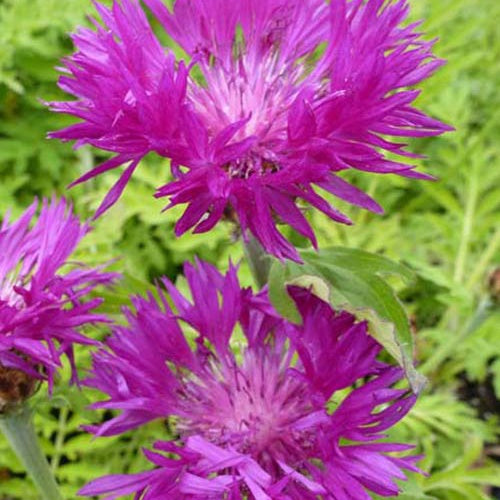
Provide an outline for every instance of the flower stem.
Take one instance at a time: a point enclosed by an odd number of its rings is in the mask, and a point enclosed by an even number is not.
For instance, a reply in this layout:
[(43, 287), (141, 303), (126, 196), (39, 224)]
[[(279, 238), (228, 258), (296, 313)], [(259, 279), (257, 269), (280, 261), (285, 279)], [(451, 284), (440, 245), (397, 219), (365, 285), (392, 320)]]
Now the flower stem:
[(269, 256), (257, 240), (253, 236), (249, 236), (248, 241), (244, 241), (244, 247), (245, 255), (248, 261), (252, 274), (257, 285), (261, 288), (268, 282), (269, 274), (271, 266), (271, 260)]
[(63, 407), (60, 411), (59, 420), (58, 431), (55, 442), (55, 450), (50, 463), (51, 469), (54, 474), (59, 466), (60, 461), (65, 437), (69, 413), (68, 407)]
[(40, 448), (37, 436), (33, 425), (32, 414), (30, 409), (26, 403), (18, 409), (0, 416), (0, 429), (21, 461), (37, 487), (44, 500), (62, 500), (62, 497), (45, 456)]
[(428, 360), (419, 367), (419, 371), (425, 375), (433, 373), (453, 352), (456, 348), (462, 342), (479, 328), (493, 312), (494, 306), (490, 300), (487, 299), (480, 303), (474, 315), (466, 326), (456, 335), (439, 346), (439, 347)]
[(497, 251), (500, 247), (500, 228), (498, 228), (493, 236), (489, 241), (488, 245), (482, 255), (477, 264), (475, 268), (471, 274), (467, 282), (467, 286), (471, 288), (486, 275), (487, 269), (495, 255)]

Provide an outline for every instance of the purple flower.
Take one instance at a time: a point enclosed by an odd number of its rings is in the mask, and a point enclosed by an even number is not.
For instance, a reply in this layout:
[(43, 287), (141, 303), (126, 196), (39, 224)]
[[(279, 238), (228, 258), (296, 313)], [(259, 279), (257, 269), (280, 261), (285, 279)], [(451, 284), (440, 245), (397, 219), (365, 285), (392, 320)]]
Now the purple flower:
[[(368, 334), (366, 322), (358, 323), (350, 313), (337, 311), (305, 289), (290, 288), (304, 322), (300, 327), (279, 317), (269, 303), (266, 290), (255, 295), (249, 290), (240, 288), (234, 266), (223, 276), (209, 264), (198, 263), (198, 268), (186, 264), (185, 273), (191, 291), (192, 301), (187, 300), (169, 281), (164, 280), (169, 299), (160, 289), (158, 301), (152, 296), (132, 299), (135, 310), (124, 310), (129, 326), (117, 326), (105, 349), (95, 354), (92, 377), (84, 383), (107, 394), (110, 399), (95, 404), (94, 408), (122, 410), (118, 417), (89, 429), (100, 436), (116, 435), (158, 419), (166, 419), (173, 435), (170, 441), (159, 441), (145, 455), (157, 468), (140, 474), (103, 477), (87, 485), (80, 493), (84, 495), (108, 494), (109, 500), (136, 492), (136, 498), (151, 500), (170, 499), (321, 499), (352, 500), (369, 499), (368, 490), (383, 496), (398, 495), (395, 479), (405, 479), (403, 469), (416, 471), (416, 457), (400, 456), (412, 446), (380, 441), (385, 431), (401, 419), (414, 404), (416, 396), (390, 387), (403, 376), (400, 369), (383, 364), (375, 359), (382, 347)], [(344, 398), (340, 392), (358, 382), (357, 387)]]
[(300, 209), (304, 201), (339, 222), (350, 223), (349, 219), (334, 208), (313, 188), (317, 187), (351, 203), (379, 213), (383, 209), (367, 195), (341, 178), (340, 171), (351, 169), (376, 173), (392, 173), (413, 178), (427, 178), (407, 162), (387, 158), (386, 152), (409, 158), (418, 157), (404, 150), (405, 143), (390, 141), (389, 137), (417, 137), (437, 135), (450, 128), (410, 106), (420, 92), (408, 89), (433, 73), (444, 62), (432, 56), (433, 41), (424, 41), (417, 30), (419, 23), (403, 25), (409, 9), (406, 1), (365, 0), (262, 0), (177, 0), (173, 13), (159, 0), (144, 0), (168, 34), (192, 60), (187, 66), (160, 44), (137, 0), (116, 0), (111, 10), (96, 2), (104, 26), (95, 23), (95, 30), (81, 29), (73, 38), (78, 51), (66, 60), (59, 86), (78, 100), (50, 104), (54, 111), (74, 115), (82, 121), (50, 136), (111, 151), (117, 155), (78, 179), (75, 184), (126, 164), (126, 168), (99, 208), (97, 216), (111, 206), (118, 198), (141, 159), (151, 151), (170, 159), (175, 180), (159, 188), (156, 197), (170, 197), (170, 206), (188, 204), (176, 227), (177, 236), (192, 228), (195, 233), (208, 231), (222, 218), (237, 219), (245, 238), (252, 232), (267, 251), (281, 258), (300, 260), (296, 251), (277, 229), (277, 222), (284, 222), (316, 244), (314, 232)]
[(79, 328), (87, 324), (106, 321), (105, 316), (92, 312), (102, 301), (98, 298), (87, 298), (97, 285), (110, 284), (118, 275), (103, 272), (101, 268), (90, 268), (67, 260), (89, 228), (86, 224), (82, 224), (72, 212), (71, 206), (63, 200), (49, 202), (44, 199), (38, 220), (30, 227), (39, 203), (34, 202), (17, 221), (10, 223), (7, 215), (0, 226), (0, 367), (3, 375), (25, 373), (30, 379), (47, 380), (51, 390), (56, 372), (60, 366), (62, 356), (67, 356), (72, 368), (72, 382), (77, 382), (77, 377), (73, 354), (73, 344), (97, 344), (92, 340), (79, 333)]

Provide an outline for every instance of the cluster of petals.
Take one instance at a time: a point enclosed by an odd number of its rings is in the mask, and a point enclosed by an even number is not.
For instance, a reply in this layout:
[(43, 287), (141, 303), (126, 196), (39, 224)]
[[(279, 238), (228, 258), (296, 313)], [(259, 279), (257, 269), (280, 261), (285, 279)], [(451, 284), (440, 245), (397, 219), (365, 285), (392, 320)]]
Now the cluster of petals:
[(78, 52), (65, 60), (59, 86), (77, 100), (50, 103), (54, 111), (76, 116), (79, 122), (50, 136), (96, 146), (115, 155), (76, 181), (81, 182), (118, 167), (125, 169), (98, 209), (98, 216), (117, 200), (142, 158), (151, 151), (171, 160), (173, 179), (157, 189), (156, 197), (169, 197), (169, 207), (187, 204), (184, 214), (176, 223), (176, 233), (208, 231), (224, 218), (237, 219), (245, 239), (252, 233), (267, 251), (282, 259), (300, 260), (296, 250), (276, 226), (283, 222), (316, 244), (314, 233), (301, 207), (309, 204), (341, 224), (351, 222), (321, 195), (321, 190), (363, 208), (380, 213), (381, 207), (371, 198), (342, 178), (340, 172), (351, 169), (381, 174), (392, 173), (413, 178), (427, 178), (405, 159), (417, 156), (407, 151), (401, 138), (432, 136), (450, 129), (411, 106), (419, 92), (410, 88), (433, 73), (444, 62), (432, 56), (433, 41), (424, 41), (416, 23), (406, 23), (409, 7), (405, 0), (177, 0), (172, 11), (160, 0), (143, 0), (166, 33), (186, 53), (186, 61), (177, 59), (172, 51), (164, 47), (154, 33), (139, 0), (115, 0), (111, 8), (94, 2), (103, 23), (95, 22), (94, 28), (81, 28), (73, 37)]
[(224, 276), (210, 265), (199, 261), (196, 266), (186, 265), (184, 269), (192, 298), (187, 298), (168, 280), (163, 280), (169, 294), (158, 288), (158, 296), (134, 297), (133, 308), (125, 310), (127, 325), (117, 326), (105, 346), (95, 353), (92, 374), (85, 383), (110, 397), (96, 404), (95, 408), (120, 411), (112, 419), (88, 429), (99, 436), (117, 435), (157, 419), (165, 421), (169, 430), (168, 439), (160, 440), (145, 455), (155, 468), (138, 474), (108, 476), (96, 479), (79, 493), (90, 496), (104, 494), (108, 500), (136, 493), (136, 499), (151, 500), (180, 499), (275, 500), (370, 500), (369, 491), (385, 497), (399, 494), (397, 480), (405, 479), (404, 469), (416, 471), (416, 457), (404, 454), (412, 447), (383, 440), (385, 431), (402, 419), (415, 402), (415, 396), (392, 385), (402, 377), (402, 370), (376, 360), (381, 347), (367, 332), (367, 325), (345, 311), (337, 311), (306, 289), (295, 287), (289, 289), (302, 316), (302, 324), (296, 325), (281, 318), (270, 305), (266, 289), (256, 294), (240, 287), (234, 266)]
[(99, 268), (91, 268), (67, 260), (89, 229), (88, 224), (82, 224), (72, 212), (71, 206), (64, 199), (58, 200), (54, 198), (50, 201), (44, 200), (37, 221), (33, 224), (38, 205), (37, 200), (15, 221), (10, 222), (7, 214), (0, 226), (0, 365), (7, 369), (20, 370), (34, 379), (47, 380), (52, 388), (55, 373), (61, 365), (62, 356), (68, 357), (72, 370), (72, 382), (77, 380), (73, 349), (75, 343), (89, 345), (97, 343), (79, 332), (81, 326), (107, 321), (103, 315), (95, 313), (95, 309), (101, 302), (101, 298), (88, 296), (99, 285), (109, 285), (116, 278), (116, 274), (105, 272)]

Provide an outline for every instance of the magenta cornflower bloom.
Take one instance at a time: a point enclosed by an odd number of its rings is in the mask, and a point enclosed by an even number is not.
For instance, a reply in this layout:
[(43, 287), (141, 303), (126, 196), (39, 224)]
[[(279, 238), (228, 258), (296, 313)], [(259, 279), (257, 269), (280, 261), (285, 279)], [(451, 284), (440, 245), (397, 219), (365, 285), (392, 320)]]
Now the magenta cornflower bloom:
[[(400, 369), (383, 364), (376, 359), (381, 347), (367, 332), (367, 325), (346, 312), (336, 312), (328, 304), (304, 289), (290, 289), (302, 316), (303, 324), (298, 327), (279, 317), (269, 303), (266, 290), (255, 295), (249, 290), (240, 288), (234, 266), (223, 276), (209, 264), (198, 263), (198, 268), (186, 264), (185, 273), (191, 291), (192, 301), (183, 296), (170, 282), (164, 280), (170, 299), (160, 289), (158, 302), (153, 297), (132, 299), (135, 310), (125, 310), (128, 326), (118, 326), (104, 348), (95, 354), (92, 377), (84, 383), (109, 395), (109, 400), (95, 404), (94, 408), (122, 410), (115, 418), (90, 430), (100, 436), (116, 435), (156, 419), (166, 419), (173, 435), (170, 441), (158, 441), (145, 455), (158, 468), (134, 475), (107, 476), (96, 480), (80, 491), (82, 495), (108, 494), (109, 500), (133, 493), (143, 500), (188, 499), (298, 499), (369, 499), (368, 490), (383, 496), (398, 495), (395, 479), (405, 479), (403, 469), (416, 471), (416, 457), (400, 456), (412, 446), (380, 441), (386, 430), (400, 420), (414, 404), (416, 396), (390, 387), (403, 376)], [(345, 398), (338, 393), (363, 379)], [(191, 333), (183, 334), (184, 325)]]
[(76, 180), (76, 184), (126, 164), (126, 168), (97, 211), (98, 216), (117, 200), (141, 159), (151, 151), (170, 159), (175, 180), (159, 188), (156, 197), (170, 197), (169, 207), (188, 204), (183, 216), (176, 224), (177, 236), (192, 228), (195, 233), (208, 231), (222, 218), (237, 219), (245, 238), (252, 232), (267, 251), (281, 258), (300, 260), (296, 251), (276, 227), (279, 221), (287, 224), (316, 244), (314, 233), (300, 207), (302, 200), (339, 222), (350, 223), (349, 219), (333, 207), (313, 188), (317, 187), (351, 203), (379, 213), (382, 209), (374, 200), (341, 178), (340, 171), (351, 169), (376, 173), (392, 173), (408, 177), (427, 178), (408, 163), (387, 158), (385, 152), (412, 158), (402, 142), (391, 142), (390, 137), (419, 137), (437, 135), (450, 128), (410, 106), (420, 92), (408, 89), (433, 73), (444, 62), (432, 56), (433, 41), (424, 41), (417, 30), (419, 23), (403, 25), (409, 9), (406, 1), (376, 0), (232, 0), (176, 0), (173, 13), (159, 0), (144, 0), (168, 34), (186, 53), (191, 62), (176, 61), (174, 54), (161, 46), (137, 0), (116, 0), (111, 10), (96, 2), (104, 26), (95, 23), (95, 30), (81, 29), (73, 38), (78, 51), (66, 60), (59, 86), (78, 100), (51, 103), (52, 110), (77, 116), (82, 122), (50, 135), (111, 151), (117, 155)]
[(92, 312), (102, 301), (98, 298), (88, 298), (89, 293), (98, 285), (108, 285), (116, 278), (116, 274), (103, 272), (101, 268), (90, 268), (68, 260), (78, 243), (89, 230), (89, 226), (80, 222), (66, 201), (54, 199), (50, 202), (44, 200), (37, 221), (31, 226), (38, 204), (36, 200), (16, 222), (10, 222), (7, 215), (0, 227), (0, 409), (9, 404), (9, 392), (13, 400), (27, 397), (37, 380), (47, 380), (51, 389), (54, 377), (64, 355), (68, 358), (72, 368), (72, 382), (78, 381), (73, 355), (73, 344), (96, 344), (96, 342), (79, 333), (78, 328), (88, 324), (106, 321), (105, 316)]

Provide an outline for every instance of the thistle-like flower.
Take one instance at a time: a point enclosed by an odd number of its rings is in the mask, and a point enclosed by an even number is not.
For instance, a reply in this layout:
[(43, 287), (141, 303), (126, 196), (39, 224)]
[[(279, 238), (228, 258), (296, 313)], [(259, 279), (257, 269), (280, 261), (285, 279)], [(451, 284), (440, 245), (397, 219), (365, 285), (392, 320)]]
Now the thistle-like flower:
[(251, 231), (267, 251), (281, 258), (300, 259), (295, 249), (276, 227), (279, 221), (287, 224), (316, 244), (314, 233), (299, 205), (301, 199), (338, 222), (350, 223), (349, 219), (333, 207), (313, 188), (317, 187), (351, 203), (378, 213), (382, 210), (375, 201), (338, 175), (348, 169), (378, 173), (393, 173), (408, 177), (427, 178), (408, 163), (386, 158), (385, 152), (411, 158), (415, 156), (404, 149), (406, 144), (390, 141), (389, 137), (416, 137), (437, 135), (450, 128), (410, 106), (420, 92), (408, 89), (433, 73), (444, 62), (432, 56), (433, 41), (424, 41), (416, 30), (419, 23), (403, 25), (408, 13), (407, 1), (377, 0), (214, 0), (176, 0), (173, 13), (159, 0), (144, 0), (168, 34), (190, 57), (188, 65), (160, 44), (137, 0), (116, 0), (111, 10), (96, 2), (104, 26), (96, 23), (95, 30), (81, 29), (73, 38), (78, 51), (66, 60), (59, 86), (78, 100), (51, 103), (52, 110), (77, 116), (82, 122), (50, 135), (111, 151), (117, 155), (76, 180), (76, 184), (126, 164), (126, 168), (99, 208), (97, 216), (111, 206), (118, 198), (142, 158), (151, 151), (170, 159), (175, 180), (160, 187), (155, 196), (171, 198), (168, 207), (187, 203), (183, 217), (176, 224), (177, 236), (194, 227), (194, 232), (207, 232), (222, 218), (236, 219), (246, 239)]
[(34, 202), (16, 222), (10, 222), (7, 215), (0, 226), (0, 413), (30, 396), (39, 380), (47, 380), (51, 389), (55, 373), (60, 366), (62, 357), (66, 355), (72, 367), (72, 382), (78, 381), (73, 355), (73, 344), (96, 344), (93, 340), (79, 333), (78, 329), (83, 325), (106, 321), (105, 316), (92, 312), (102, 301), (98, 298), (86, 298), (96, 286), (109, 284), (116, 278), (115, 274), (73, 263), (67, 260), (89, 228), (86, 224), (81, 224), (66, 201), (53, 199), (50, 203), (44, 200), (37, 222), (30, 228), (39, 202)]
[[(118, 326), (104, 348), (95, 354), (92, 376), (85, 383), (110, 396), (108, 400), (94, 404), (95, 408), (121, 410), (121, 414), (90, 430), (100, 436), (116, 435), (156, 419), (165, 419), (170, 430), (169, 440), (159, 440), (145, 456), (158, 468), (134, 475), (107, 476), (96, 480), (81, 491), (82, 495), (108, 494), (109, 500), (133, 493), (143, 500), (188, 499), (250, 500), (307, 499), (356, 500), (369, 499), (368, 490), (383, 496), (398, 495), (395, 479), (405, 479), (402, 469), (415, 470), (416, 457), (400, 456), (412, 446), (380, 441), (384, 432), (403, 417), (414, 403), (416, 397), (403, 390), (390, 387), (403, 376), (401, 370), (376, 360), (381, 347), (367, 332), (367, 325), (346, 312), (338, 312), (307, 290), (295, 287), (290, 289), (304, 322), (299, 327), (281, 318), (269, 304), (266, 290), (254, 295), (249, 289), (240, 289), (235, 268), (231, 267), (225, 277), (209, 264), (198, 263), (198, 268), (186, 264), (185, 273), (191, 292), (192, 302), (165, 279), (169, 299), (160, 289), (158, 302), (153, 296), (133, 299), (134, 310), (125, 310), (128, 326)], [(347, 396), (345, 389), (359, 382)]]

